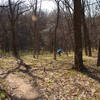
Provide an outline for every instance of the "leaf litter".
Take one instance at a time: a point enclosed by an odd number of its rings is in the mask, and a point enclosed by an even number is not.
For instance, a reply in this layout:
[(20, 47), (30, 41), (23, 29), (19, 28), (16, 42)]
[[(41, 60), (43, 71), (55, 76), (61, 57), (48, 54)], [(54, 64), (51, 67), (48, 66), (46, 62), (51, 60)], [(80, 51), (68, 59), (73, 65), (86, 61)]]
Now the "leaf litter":
[[(33, 64), (35, 64), (35, 66), (33, 65), (31, 65), (31, 69), (29, 71), (31, 74), (39, 77), (43, 79), (44, 80), (41, 80), (37, 78), (36, 81), (26, 73), (21, 72), (17, 71), (14, 73), (19, 76), (25, 80), (30, 80), (30, 84), (34, 86), (34, 83), (36, 84), (35, 86), (37, 86), (46, 99), (47, 100), (100, 100), (100, 83), (94, 79), (85, 75), (80, 72), (78, 72), (70, 69), (68, 69), (72, 67), (73, 61), (72, 56), (70, 57), (70, 56), (65, 58), (61, 58), (56, 61), (52, 60), (52, 58), (51, 57), (47, 59), (42, 57), (44, 59), (34, 60), (33, 60)], [(89, 68), (93, 68), (93, 64), (97, 65), (96, 64), (96, 60), (92, 59), (90, 59), (86, 58), (86, 61), (84, 63), (86, 66), (87, 64)], [(12, 61), (8, 63), (6, 59), (6, 68), (10, 66), (11, 66), (13, 67), (12, 68), (16, 67), (16, 62), (17, 61), (13, 60), (13, 65), (15, 62), (15, 66), (12, 66), (12, 65)], [(28, 56), (24, 57), (27, 58), (27, 61), (24, 62), (27, 63), (27, 62), (32, 64), (32, 61), (29, 59), (33, 59), (31, 57), (26, 57)], [(91, 70), (91, 72), (99, 77), (100, 77), (99, 73), (96, 72)], [(44, 73), (44, 66), (46, 70)], [(36, 69), (38, 70), (33, 70)], [(96, 70), (98, 70), (97, 68)], [(45, 59), (47, 60), (44, 60)]]

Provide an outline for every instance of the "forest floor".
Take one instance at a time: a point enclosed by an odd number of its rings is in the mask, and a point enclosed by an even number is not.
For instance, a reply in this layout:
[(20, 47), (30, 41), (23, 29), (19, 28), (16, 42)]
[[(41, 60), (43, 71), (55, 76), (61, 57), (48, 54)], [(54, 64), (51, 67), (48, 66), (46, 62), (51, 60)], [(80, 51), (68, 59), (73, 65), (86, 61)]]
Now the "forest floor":
[[(97, 60), (97, 52), (94, 52), (92, 57), (90, 57), (84, 56), (84, 64), (87, 68), (88, 70), (85, 72), (79, 72), (71, 69), (74, 63), (74, 57), (72, 52), (68, 57), (66, 54), (62, 54), (62, 56), (57, 56), (57, 61), (53, 60), (53, 55), (48, 53), (43, 55), (40, 55), (39, 59), (33, 59), (32, 55), (28, 54), (21, 56), (22, 61), (23, 59), (24, 64), (17, 63), (19, 62), (13, 57), (2, 57), (0, 60), (0, 87), (5, 90), (6, 90), (9, 95), (10, 93), (9, 97), (13, 99), (12, 100), (100, 100), (100, 68), (96, 66)], [(0, 97), (3, 98), (4, 98), (6, 94), (4, 93), (1, 94), (1, 89), (0, 91)], [(1, 99), (4, 100), (9, 100), (11, 99)]]

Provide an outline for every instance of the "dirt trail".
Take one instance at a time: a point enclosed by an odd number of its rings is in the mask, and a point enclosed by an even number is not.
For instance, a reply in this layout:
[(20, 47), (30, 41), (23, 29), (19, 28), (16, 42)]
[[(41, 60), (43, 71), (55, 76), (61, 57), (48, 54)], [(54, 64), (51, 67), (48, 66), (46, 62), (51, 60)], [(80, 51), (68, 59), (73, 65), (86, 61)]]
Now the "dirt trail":
[(35, 90), (37, 89), (34, 89), (31, 85), (27, 83), (21, 78), (16, 75), (12, 74), (10, 74), (6, 77), (5, 81), (6, 79), (6, 83), (7, 87), (11, 88), (10, 89), (10, 93), (11, 92), (13, 97), (17, 99), (13, 99), (16, 100), (41, 100), (39, 99), (35, 99), (39, 97), (39, 93)]

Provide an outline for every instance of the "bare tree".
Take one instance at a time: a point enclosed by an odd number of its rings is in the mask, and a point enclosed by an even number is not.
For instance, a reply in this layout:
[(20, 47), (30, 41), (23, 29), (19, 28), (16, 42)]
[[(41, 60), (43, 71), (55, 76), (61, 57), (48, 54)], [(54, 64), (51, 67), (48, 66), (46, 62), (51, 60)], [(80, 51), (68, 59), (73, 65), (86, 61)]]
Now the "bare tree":
[(57, 5), (57, 13), (56, 24), (54, 34), (54, 60), (56, 60), (56, 54), (57, 50), (56, 43), (56, 35), (59, 22), (59, 12), (60, 14), (59, 2), (61, 1), (57, 0), (59, 1), (55, 0)]
[(16, 24), (16, 20), (14, 16), (14, 13), (12, 4), (11, 0), (8, 0), (9, 6), (9, 20), (11, 25), (12, 39), (12, 46), (13, 54), (16, 58), (18, 55), (18, 54), (16, 46), (16, 35), (15, 37), (16, 31), (15, 30)]
[(21, 15), (30, 9), (24, 9), (24, 11), (21, 7), (20, 9), (21, 4), (25, 3), (19, 0), (14, 3), (10, 0), (8, 0), (8, 16), (11, 28), (11, 30), (12, 36), (11, 34), (12, 38), (12, 47), (13, 55), (16, 57), (18, 57), (18, 55), (16, 43), (16, 23), (18, 20), (20, 15)]
[[(34, 44), (33, 42), (34, 46), (34, 50), (33, 55), (34, 58), (38, 58), (39, 54), (39, 17), (41, 14), (41, 10), (42, 0), (38, 1), (40, 0), (29, 0), (29, 2), (31, 6), (32, 10), (32, 15), (33, 13), (32, 17), (33, 23), (33, 35), (34, 41), (33, 39)], [(40, 5), (38, 4), (40, 3)], [(39, 5), (39, 8), (38, 6)]]
[[(85, 45), (87, 45), (85, 46), (87, 49), (88, 52), (87, 54), (88, 54), (88, 56), (92, 56), (92, 47), (91, 47), (91, 40), (90, 40), (89, 28), (87, 27), (87, 24), (86, 24), (86, 18), (85, 18), (85, 1), (83, 1), (83, 11), (82, 12), (83, 12), (83, 27), (84, 27), (84, 38), (86, 42), (85, 42)], [(89, 8), (89, 4), (87, 5), (89, 10), (89, 17), (91, 17), (91, 14), (90, 14), (90, 8)], [(86, 46), (87, 46), (87, 47)]]
[(35, 0), (35, 5), (34, 10), (33, 14), (34, 13), (33, 17), (35, 17), (36, 19), (32, 21), (34, 21), (34, 53), (33, 55), (34, 59), (36, 54), (38, 59), (38, 33), (37, 28), (38, 26), (37, 25), (37, 16), (38, 18), (37, 13), (37, 6), (38, 2), (39, 1)]
[(82, 0), (82, 22), (83, 28), (84, 38), (85, 50), (85, 54), (91, 56), (92, 56), (91, 47), (91, 45), (89, 35), (89, 31), (86, 23), (85, 12), (85, 2), (86, 1)]
[(83, 67), (83, 60), (82, 56), (83, 58), (82, 53), (82, 39), (81, 26), (81, 0), (74, 0), (74, 31), (75, 45), (75, 51), (74, 56), (75, 54), (74, 58), (75, 62), (75, 66), (72, 68), (79, 70), (81, 70)]

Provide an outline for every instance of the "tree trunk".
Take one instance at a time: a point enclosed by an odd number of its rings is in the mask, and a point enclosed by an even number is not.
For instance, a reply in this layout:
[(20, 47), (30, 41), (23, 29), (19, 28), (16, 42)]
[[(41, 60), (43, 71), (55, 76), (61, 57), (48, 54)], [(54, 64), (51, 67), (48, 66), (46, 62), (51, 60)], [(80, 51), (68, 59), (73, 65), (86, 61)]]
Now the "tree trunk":
[(85, 20), (86, 22), (85, 17), (85, 2), (86, 1), (82, 0), (82, 9), (81, 7), (82, 11), (82, 23), (83, 29), (82, 27), (83, 31), (84, 37), (83, 35), (84, 38), (83, 39), (85, 51), (85, 55), (88, 56), (88, 47), (87, 34), (87, 28), (86, 24)]
[(89, 31), (86, 23), (85, 14), (85, 1), (82, 0), (82, 20), (83, 28), (84, 36), (84, 40), (85, 44), (84, 42), (85, 46), (85, 52), (86, 56), (89, 56), (87, 55), (92, 56), (91, 45), (91, 43), (89, 35)]
[(99, 38), (99, 42), (98, 51), (98, 57), (97, 62), (97, 66), (100, 66), (100, 40)]
[(9, 10), (10, 12), (9, 19), (11, 26), (12, 40), (12, 47), (13, 55), (18, 58), (18, 55), (16, 45), (16, 36), (15, 35), (16, 31), (15, 30), (16, 22), (14, 18), (14, 16), (15, 18), (14, 13), (11, 0), (8, 0), (9, 4)]
[(86, 27), (87, 29), (84, 17), (83, 19), (83, 28), (84, 36), (84, 40), (85, 52), (86, 56), (88, 56), (88, 46), (87, 35), (87, 31)]
[(39, 41), (38, 37), (39, 39), (38, 34), (38, 29), (37, 16), (37, 5), (38, 1), (36, 0), (35, 3), (34, 16), (33, 17), (37, 18), (34, 20), (33, 18), (34, 24), (34, 50), (33, 57), (36, 58), (36, 55), (38, 59), (39, 51)]
[(56, 35), (58, 26), (59, 18), (59, 14), (60, 10), (59, 5), (59, 1), (55, 2), (57, 3), (57, 17), (55, 29), (54, 40), (54, 60), (56, 60), (56, 54), (57, 50), (56, 43)]
[(89, 38), (88, 47), (89, 51), (89, 55), (91, 58), (92, 54), (91, 42)]
[(82, 39), (81, 26), (81, 0), (74, 0), (74, 31), (75, 45), (75, 49), (74, 56), (75, 54), (74, 58), (75, 62), (74, 60), (75, 64), (75, 66), (73, 68), (77, 70), (82, 70), (83, 66), (83, 60), (82, 56), (83, 58), (82, 51)]
[(38, 37), (37, 26), (37, 22), (34, 22), (34, 52), (33, 57), (36, 58), (36, 55), (38, 59)]
[(13, 55), (17, 58), (18, 58), (18, 54), (16, 46), (16, 42), (15, 29), (15, 25), (11, 24), (12, 29), (11, 27), (12, 35), (12, 47)]

